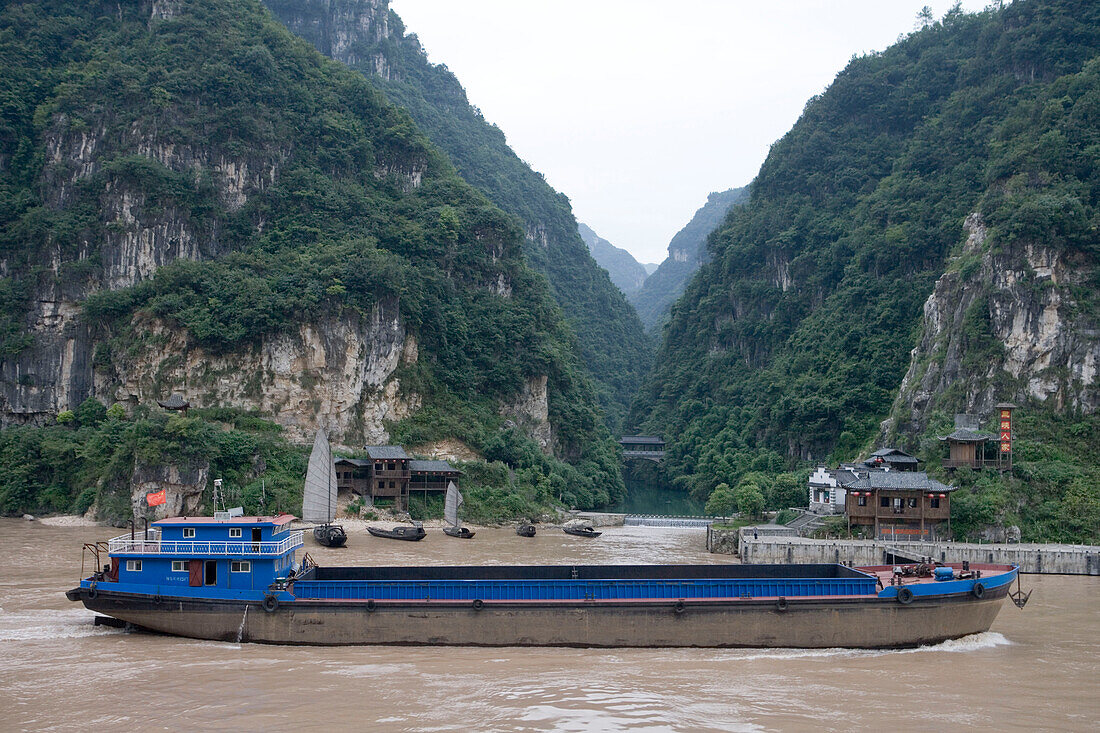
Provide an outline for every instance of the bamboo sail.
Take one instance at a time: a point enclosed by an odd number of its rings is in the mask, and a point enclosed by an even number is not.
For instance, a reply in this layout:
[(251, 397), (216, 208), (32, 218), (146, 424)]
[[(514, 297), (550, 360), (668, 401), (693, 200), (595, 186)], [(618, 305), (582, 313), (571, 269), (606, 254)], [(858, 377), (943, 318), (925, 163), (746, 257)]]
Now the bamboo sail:
[(444, 510), (444, 519), (454, 527), (459, 527), (458, 511), (464, 502), (462, 495), (453, 481), (449, 481), (448, 484)]
[(318, 431), (308, 465), (303, 495), (302, 517), (306, 522), (331, 523), (335, 517), (337, 505), (337, 480), (333, 458), (327, 435), (323, 429)]

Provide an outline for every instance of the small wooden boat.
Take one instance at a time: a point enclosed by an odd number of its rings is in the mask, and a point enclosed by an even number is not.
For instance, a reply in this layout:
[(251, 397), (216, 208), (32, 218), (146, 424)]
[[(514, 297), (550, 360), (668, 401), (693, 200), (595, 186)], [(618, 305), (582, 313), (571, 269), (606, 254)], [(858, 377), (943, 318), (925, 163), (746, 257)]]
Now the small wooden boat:
[(593, 538), (598, 537), (603, 533), (595, 530), (592, 526), (563, 526), (562, 529), (565, 533), (576, 536)]
[(343, 547), (346, 543), (347, 539), (347, 535), (342, 525), (325, 524), (314, 528), (314, 537), (317, 542), (323, 546), (330, 547)]
[(530, 523), (522, 523), (516, 527), (516, 534), (523, 537), (534, 537), (536, 533), (536, 529), (534, 525)]
[(375, 527), (368, 526), (367, 530), (373, 536), (382, 538), (411, 541), (418, 541), (424, 538), (427, 534), (423, 527), (419, 524), (412, 526), (402, 525), (396, 526), (389, 530)]
[(448, 485), (445, 501), (444, 514), (445, 525), (442, 532), (451, 537), (466, 539), (471, 539), (475, 536), (474, 532), (465, 527), (461, 526), (458, 510), (463, 505), (464, 500), (455, 483), (451, 480)]

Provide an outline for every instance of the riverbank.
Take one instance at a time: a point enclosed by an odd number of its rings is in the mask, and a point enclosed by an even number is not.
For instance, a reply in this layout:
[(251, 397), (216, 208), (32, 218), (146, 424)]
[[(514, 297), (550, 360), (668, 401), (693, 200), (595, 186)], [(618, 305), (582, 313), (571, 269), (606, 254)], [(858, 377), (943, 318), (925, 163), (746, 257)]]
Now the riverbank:
[[(927, 557), (943, 562), (964, 562), (1006, 564), (1018, 565), (1022, 573), (1100, 576), (1100, 546), (1047, 544), (984, 544), (949, 542), (888, 542), (868, 540), (818, 540), (793, 536), (780, 536), (758, 532), (754, 535), (752, 526), (737, 531), (735, 538), (732, 532), (725, 532), (720, 539), (708, 540), (708, 548), (713, 552), (738, 554), (744, 563), (842, 563), (858, 565), (890, 564)], [(718, 535), (720, 530), (712, 530), (712, 535)]]

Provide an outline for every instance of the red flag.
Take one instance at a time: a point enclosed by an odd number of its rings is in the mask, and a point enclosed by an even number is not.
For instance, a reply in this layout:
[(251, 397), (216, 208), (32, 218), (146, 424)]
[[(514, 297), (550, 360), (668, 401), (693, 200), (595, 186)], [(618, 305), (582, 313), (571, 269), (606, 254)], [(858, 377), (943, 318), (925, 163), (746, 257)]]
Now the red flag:
[(149, 493), (146, 495), (147, 505), (151, 507), (157, 506), (166, 503), (166, 491), (163, 489), (157, 492)]

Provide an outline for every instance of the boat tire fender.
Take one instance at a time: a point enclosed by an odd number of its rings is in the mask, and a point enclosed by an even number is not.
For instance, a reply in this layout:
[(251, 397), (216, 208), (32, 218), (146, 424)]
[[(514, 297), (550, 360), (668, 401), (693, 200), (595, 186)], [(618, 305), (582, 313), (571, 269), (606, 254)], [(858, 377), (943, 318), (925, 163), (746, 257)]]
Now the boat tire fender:
[(905, 606), (913, 602), (914, 596), (912, 590), (906, 587), (903, 587), (898, 590), (897, 597), (898, 601)]
[(683, 600), (679, 600), (675, 603), (673, 611), (677, 614), (683, 614), (685, 610), (685, 605)]
[(972, 588), (972, 593), (976, 599), (980, 599), (984, 597), (986, 589), (982, 583), (976, 582)]
[(367, 611), (372, 613), (376, 610), (377, 606), (375, 599), (368, 599), (366, 602), (366, 607)]
[(783, 612), (787, 612), (789, 605), (787, 599), (784, 597), (779, 597), (776, 603), (776, 607), (778, 611)]
[(278, 598), (275, 596), (270, 594), (265, 596), (262, 605), (264, 611), (270, 613), (277, 610), (279, 603)]
[(472, 606), (475, 611), (480, 611), (484, 606), (484, 601), (480, 599), (476, 599), (472, 601)]
[(87, 592), (87, 599), (94, 600), (99, 596), (98, 591), (96, 587), (96, 583), (93, 581), (89, 586)]

